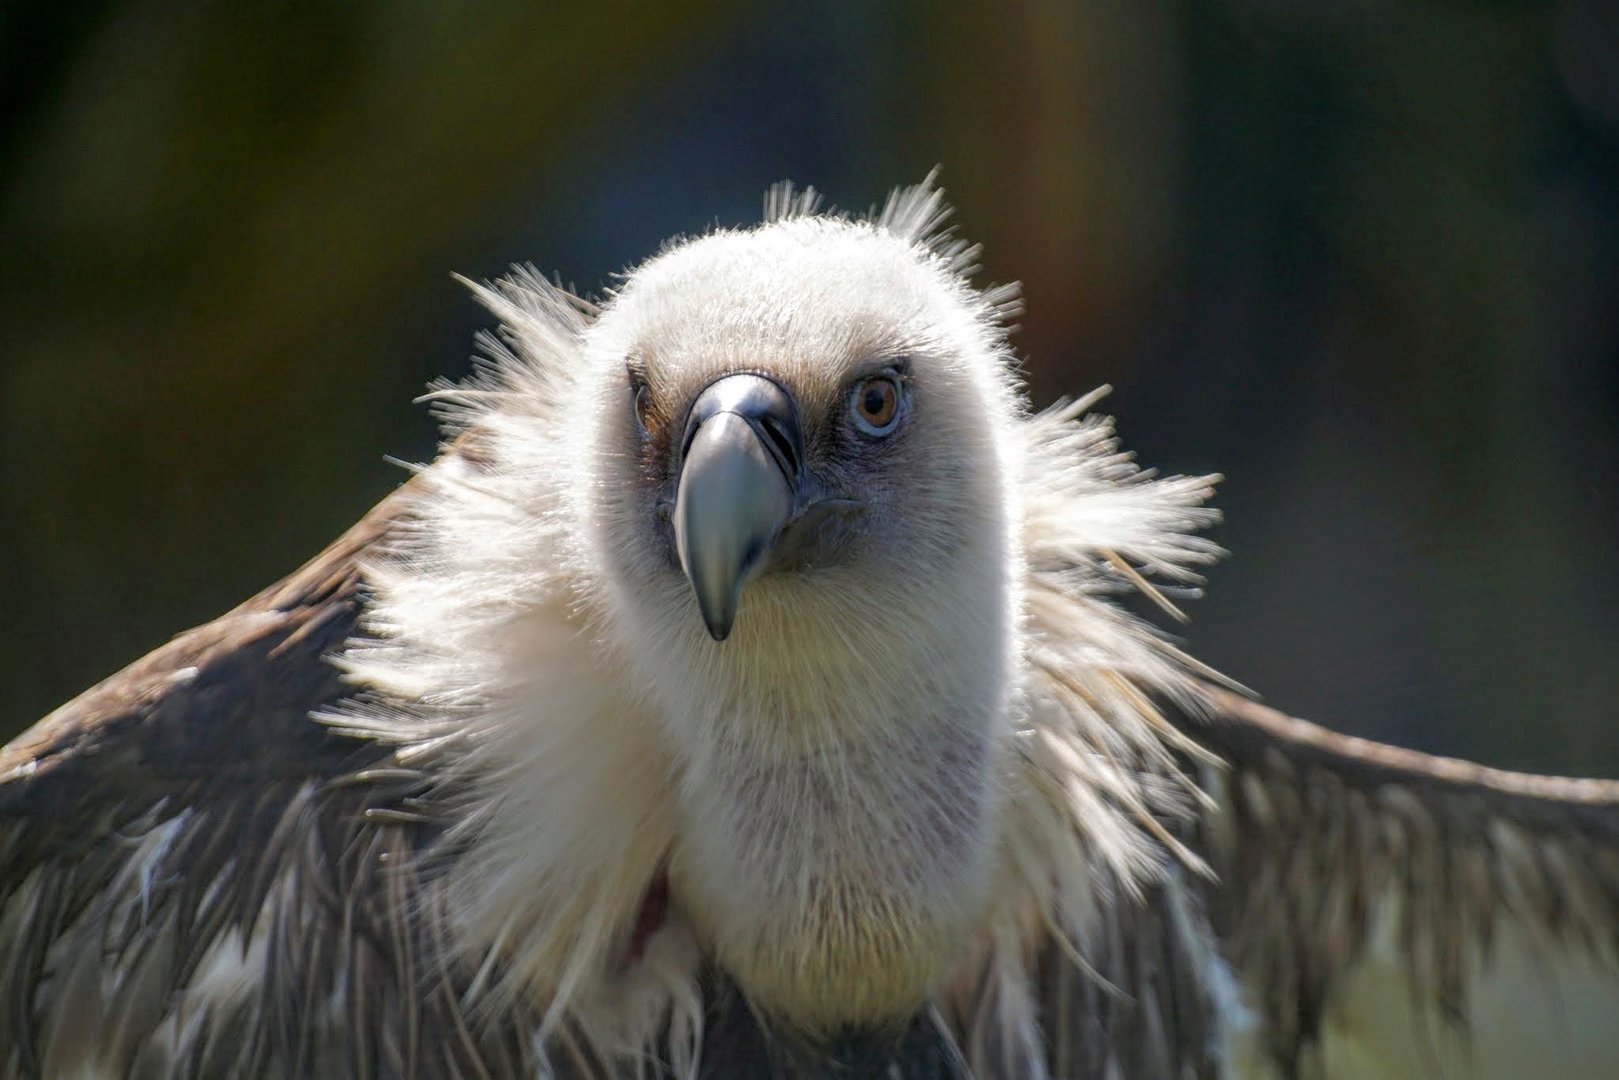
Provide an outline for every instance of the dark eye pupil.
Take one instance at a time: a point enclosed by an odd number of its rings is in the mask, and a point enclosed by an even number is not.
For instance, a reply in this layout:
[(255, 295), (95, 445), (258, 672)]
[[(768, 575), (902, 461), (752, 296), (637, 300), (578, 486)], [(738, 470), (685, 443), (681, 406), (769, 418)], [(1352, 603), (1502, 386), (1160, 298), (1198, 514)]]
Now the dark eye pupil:
[(886, 395), (884, 388), (877, 386), (872, 386), (867, 389), (862, 402), (863, 411), (873, 417), (881, 415), (885, 411)]

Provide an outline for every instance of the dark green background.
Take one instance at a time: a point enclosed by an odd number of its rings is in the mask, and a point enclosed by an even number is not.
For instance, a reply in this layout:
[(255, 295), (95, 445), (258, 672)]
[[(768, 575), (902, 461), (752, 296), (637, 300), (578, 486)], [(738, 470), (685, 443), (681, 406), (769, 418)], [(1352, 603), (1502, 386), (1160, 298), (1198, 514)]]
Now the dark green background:
[(525, 259), (592, 290), (674, 233), (753, 219), (765, 186), (787, 176), (862, 208), (940, 162), (964, 232), (987, 245), (987, 278), (1025, 280), (1030, 308), (1018, 338), (1039, 400), (1111, 380), (1127, 442), (1166, 469), (1226, 471), (1224, 542), (1233, 549), (1188, 633), (1195, 649), (1281, 706), (1355, 731), (1538, 770), (1619, 772), (1619, 8), (1607, 1), (1455, 4), (1250, 0), (943, 6), (925, 2), (577, 4), (381, 2), (12, 2), (0, 6), (0, 733), (13, 731), (187, 625), (207, 619), (298, 564), (402, 477), (381, 456), (429, 457), (434, 433), (412, 397), (431, 376), (466, 372), (472, 332), (487, 321), (447, 275), (487, 276)]

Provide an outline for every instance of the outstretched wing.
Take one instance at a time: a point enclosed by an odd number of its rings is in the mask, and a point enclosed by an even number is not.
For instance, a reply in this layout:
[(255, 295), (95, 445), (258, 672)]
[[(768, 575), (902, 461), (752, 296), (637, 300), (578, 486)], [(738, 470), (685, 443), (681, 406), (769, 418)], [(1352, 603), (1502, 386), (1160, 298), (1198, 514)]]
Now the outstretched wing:
[(1200, 844), (1216, 875), (1205, 905), (1241, 989), (1242, 1007), (1226, 1001), (1227, 1045), (1245, 1076), (1424, 1077), (1619, 1077), (1619, 783), (1515, 774), (1339, 735), (1221, 691), (1211, 691), (1213, 714), (1207, 723), (1185, 722), (1184, 731), (1228, 764), (1205, 775), (1216, 805), (1200, 822)]
[(424, 842), (428, 829), (399, 810), (379, 748), (334, 732), (309, 717), (349, 692), (326, 659), (354, 632), (359, 603), (355, 556), (385, 532), (397, 504), (385, 502), (320, 557), (241, 607), (176, 639), (67, 704), (0, 751), (0, 1076), (450, 1075), (456, 1058), (423, 1060), (422, 1029), (456, 1014), (419, 965), (431, 951), (411, 937), (405, 876), (388, 870)]

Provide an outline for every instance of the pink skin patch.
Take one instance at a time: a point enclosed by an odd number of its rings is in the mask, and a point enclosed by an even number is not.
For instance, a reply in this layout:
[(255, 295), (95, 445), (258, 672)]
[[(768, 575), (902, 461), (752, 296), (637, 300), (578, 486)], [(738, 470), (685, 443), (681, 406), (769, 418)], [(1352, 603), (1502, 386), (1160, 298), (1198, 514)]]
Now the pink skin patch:
[(667, 921), (669, 906), (669, 886), (666, 874), (659, 873), (649, 885), (637, 912), (625, 954), (625, 965), (637, 963), (643, 956), (649, 940)]

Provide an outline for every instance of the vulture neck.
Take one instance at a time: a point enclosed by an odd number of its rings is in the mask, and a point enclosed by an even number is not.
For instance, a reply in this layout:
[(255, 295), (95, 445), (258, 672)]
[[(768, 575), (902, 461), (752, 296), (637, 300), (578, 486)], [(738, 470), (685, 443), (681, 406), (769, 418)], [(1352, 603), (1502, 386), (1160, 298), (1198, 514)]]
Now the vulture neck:
[(757, 1006), (810, 1033), (908, 1017), (936, 986), (942, 972), (983, 917), (993, 879), (1016, 658), (1006, 583), (988, 579), (970, 605), (935, 588), (900, 610), (852, 620), (857, 598), (789, 573), (751, 584), (737, 628), (723, 645), (691, 637), (678, 669), (699, 674), (701, 690), (673, 695), (665, 719), (679, 758), (677, 839), (669, 870), (675, 895), (715, 954)]

